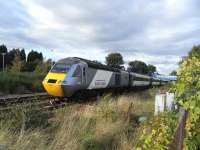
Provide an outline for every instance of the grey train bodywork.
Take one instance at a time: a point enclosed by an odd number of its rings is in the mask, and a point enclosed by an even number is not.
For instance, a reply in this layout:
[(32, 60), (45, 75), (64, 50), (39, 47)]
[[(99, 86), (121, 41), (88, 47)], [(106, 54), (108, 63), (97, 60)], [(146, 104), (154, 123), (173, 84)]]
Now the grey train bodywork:
[(66, 76), (60, 85), (63, 92), (63, 97), (71, 97), (75, 92), (83, 90), (96, 90), (103, 89), (128, 88), (137, 87), (161, 85), (165, 83), (160, 80), (151, 78), (150, 76), (138, 74), (131, 72), (124, 71), (119, 69), (109, 67), (96, 62), (91, 61), (80, 58), (74, 57), (71, 57), (60, 60), (54, 66), (57, 64), (65, 64), (71, 67), (68, 71)]

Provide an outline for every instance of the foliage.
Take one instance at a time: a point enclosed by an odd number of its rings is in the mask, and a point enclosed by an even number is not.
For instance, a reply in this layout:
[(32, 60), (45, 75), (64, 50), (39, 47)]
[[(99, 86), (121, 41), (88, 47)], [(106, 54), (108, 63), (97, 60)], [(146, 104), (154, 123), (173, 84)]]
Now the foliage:
[(180, 67), (181, 65), (185, 60), (186, 62), (188, 58), (196, 57), (196, 58), (200, 59), (200, 45), (196, 45), (198, 46), (193, 46), (193, 48), (189, 51), (188, 56), (183, 56), (181, 61), (179, 63)]
[(35, 51), (32, 50), (28, 55), (27, 57), (26, 70), (30, 72), (34, 71), (35, 69), (39, 63), (43, 62), (43, 57), (42, 53), (37, 53), (39, 52)]
[(129, 71), (143, 74), (147, 74), (148, 72), (148, 68), (146, 64), (147, 63), (145, 63), (141, 61), (136, 60), (134, 61), (129, 62), (129, 66), (128, 69)]
[(106, 64), (109, 66), (117, 68), (121, 68), (121, 65), (125, 64), (124, 63), (122, 55), (119, 53), (110, 53), (106, 58)]
[[(6, 68), (10, 68), (13, 64), (13, 62), (16, 57), (16, 55), (19, 57), (22, 62), (23, 66), (21, 69), (21, 71), (30, 71), (30, 72), (34, 71), (39, 62), (42, 62), (43, 60), (43, 54), (33, 50), (28, 53), (27, 60), (26, 59), (26, 54), (24, 49), (18, 49), (20, 48), (15, 49), (15, 48), (9, 51), (8, 50), (6, 46), (4, 45), (0, 45), (0, 54), (4, 52), (5, 54), (6, 52), (5, 57), (5, 64), (4, 64)], [(0, 71), (2, 68), (2, 59), (3, 59), (1, 55), (0, 57)]]
[(195, 45), (189, 53), (189, 57), (192, 58), (190, 57), (195, 57), (199, 59), (200, 59), (200, 45), (196, 46)]
[(174, 70), (169, 74), (175, 76), (177, 75), (177, 71), (175, 70)]
[(151, 74), (157, 71), (156, 67), (153, 65), (149, 64), (147, 67), (148, 71), (148, 74)]
[(4, 93), (4, 94), (9, 93), (7, 94), (14, 93), (26, 93), (31, 91), (32, 92), (39, 92), (43, 91), (42, 83), (41, 83), (44, 77), (44, 75), (37, 74), (33, 73), (23, 73), (7, 72), (3, 72), (5, 73), (0, 72), (0, 91)]
[(22, 59), (21, 61), (20, 53), (19, 52), (15, 54), (15, 57), (12, 63), (12, 66), (10, 70), (11, 72), (18, 73), (22, 71), (23, 63)]
[(196, 57), (192, 57), (187, 59), (182, 63), (180, 70), (179, 69), (177, 73), (178, 77), (177, 81), (174, 87), (176, 94), (176, 96), (177, 100), (182, 107), (187, 110), (189, 114), (188, 117), (186, 124), (186, 137), (184, 142), (185, 146), (185, 149), (190, 149), (192, 150), (199, 149), (200, 141), (200, 123), (199, 125), (200, 119), (200, 60)]
[(30, 62), (34, 62), (36, 60), (41, 60), (42, 61), (43, 60), (43, 56), (42, 53), (37, 53), (39, 52), (33, 50), (28, 54), (27, 59), (28, 64)]
[(40, 61), (40, 63), (39, 61), (36, 67), (34, 72), (37, 74), (45, 74), (43, 75), (47, 74), (51, 67), (53, 62), (50, 60), (48, 60), (44, 62)]
[(8, 51), (6, 46), (3, 44), (4, 45), (0, 45), (0, 53), (7, 53), (7, 51)]
[(164, 150), (169, 149), (169, 145), (172, 141), (176, 131), (177, 127), (178, 118), (177, 114), (169, 112), (165, 112), (163, 113), (158, 115), (153, 118), (145, 123), (139, 130), (142, 130), (142, 135), (138, 144), (135, 148), (137, 150)]

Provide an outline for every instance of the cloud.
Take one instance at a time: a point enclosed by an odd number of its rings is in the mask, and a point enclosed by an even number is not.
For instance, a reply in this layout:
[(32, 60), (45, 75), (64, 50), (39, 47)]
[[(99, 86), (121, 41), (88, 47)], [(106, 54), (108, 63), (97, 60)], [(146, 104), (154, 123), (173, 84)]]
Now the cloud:
[(161, 73), (168, 73), (177, 68), (177, 63), (182, 56), (186, 55), (194, 44), (199, 44), (200, 24), (200, 16), (198, 7), (200, 3), (198, 0), (137, 0), (117, 0), (113, 1), (109, 0), (66, 0), (62, 0), (58, 1), (54, 0), (22, 0), (4, 1), (0, 0), (3, 5), (0, 11), (0, 15), (2, 19), (0, 23), (0, 41), (6, 44), (10, 47), (24, 47), (27, 49), (37, 49), (44, 52), (47, 57), (52, 57), (56, 60), (65, 57), (74, 56), (83, 57), (88, 59), (104, 61), (104, 57), (110, 52), (120, 52), (128, 62), (133, 59), (138, 59), (156, 65)]

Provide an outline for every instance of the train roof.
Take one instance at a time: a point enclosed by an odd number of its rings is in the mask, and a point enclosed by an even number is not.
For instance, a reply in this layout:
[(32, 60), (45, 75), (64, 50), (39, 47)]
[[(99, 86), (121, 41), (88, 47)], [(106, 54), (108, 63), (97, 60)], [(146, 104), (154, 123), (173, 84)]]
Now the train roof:
[(106, 70), (116, 72), (120, 72), (121, 70), (120, 69), (111, 67), (97, 62), (88, 60), (86, 59), (81, 58), (77, 57), (72, 57), (75, 58), (87, 63), (89, 67), (92, 67), (93, 68)]
[(63, 63), (71, 65), (78, 63), (84, 62), (87, 63), (88, 67), (96, 68), (97, 69), (101, 69), (109, 71), (118, 72), (122, 71), (122, 70), (108, 66), (94, 61), (92, 61), (85, 59), (77, 57), (67, 57), (69, 58), (65, 58), (58, 61), (58, 63)]
[(152, 78), (151, 77), (147, 75), (139, 74), (134, 72), (130, 72), (130, 74), (136, 76), (136, 77), (140, 77), (148, 79)]
[[(120, 70), (122, 69), (115, 68), (102, 64), (101, 63), (89, 60), (77, 57), (67, 57), (69, 58), (65, 58), (58, 61), (58, 63), (64, 63), (72, 65), (77, 63), (81, 63), (82, 62), (87, 63), (88, 67), (99, 69), (110, 71), (117, 72), (127, 72), (128, 74), (128, 71)], [(146, 75), (139, 74), (134, 72), (130, 72), (131, 74), (139, 77), (148, 78), (148, 79), (151, 78), (150, 76)]]

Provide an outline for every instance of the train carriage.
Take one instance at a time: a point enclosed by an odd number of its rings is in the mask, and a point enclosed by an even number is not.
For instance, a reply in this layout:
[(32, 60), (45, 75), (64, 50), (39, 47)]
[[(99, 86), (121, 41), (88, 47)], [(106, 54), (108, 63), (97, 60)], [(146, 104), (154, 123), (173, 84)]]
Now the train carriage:
[(130, 74), (131, 76), (131, 85), (132, 87), (141, 86), (150, 86), (151, 82), (151, 78), (148, 76), (147, 75), (143, 75), (131, 72)]
[(156, 78), (152, 78), (151, 81), (152, 86), (157, 86), (162, 84), (161, 80)]

